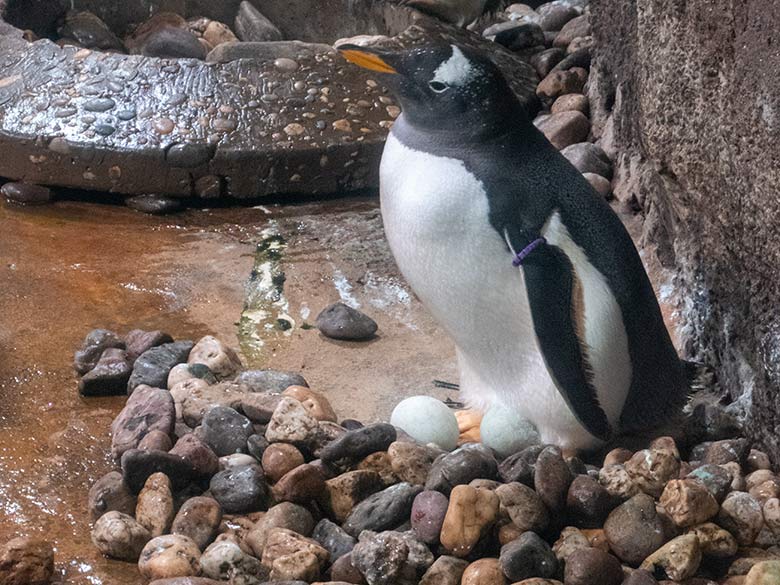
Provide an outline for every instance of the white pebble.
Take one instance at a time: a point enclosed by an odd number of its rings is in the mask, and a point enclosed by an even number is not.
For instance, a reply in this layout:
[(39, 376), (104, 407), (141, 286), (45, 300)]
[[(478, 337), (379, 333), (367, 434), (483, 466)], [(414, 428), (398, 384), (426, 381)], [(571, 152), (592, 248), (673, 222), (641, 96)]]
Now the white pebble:
[(441, 401), (429, 396), (420, 395), (407, 398), (400, 402), (393, 410), (390, 421), (394, 426), (400, 428), (417, 441), (424, 444), (433, 443), (445, 450), (451, 450), (456, 447), (459, 435), (457, 420), (453, 412)]
[(520, 451), (525, 448), (540, 442), (540, 438), (537, 430), (531, 422), (521, 417), (514, 411), (502, 406), (493, 406), (485, 413), (480, 426), (481, 441), (485, 445), (493, 449), (503, 458)]

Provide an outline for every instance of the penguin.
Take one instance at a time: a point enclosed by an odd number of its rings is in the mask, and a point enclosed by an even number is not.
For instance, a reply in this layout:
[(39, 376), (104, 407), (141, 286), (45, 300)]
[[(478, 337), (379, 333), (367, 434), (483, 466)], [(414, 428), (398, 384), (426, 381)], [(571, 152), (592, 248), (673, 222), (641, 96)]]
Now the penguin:
[(343, 44), (336, 47), (347, 60), (375, 72), (403, 108), (387, 138), (380, 164), (380, 204), (387, 240), (399, 268), (414, 292), (456, 345), (462, 401), (477, 413), (493, 407), (512, 409), (535, 425), (542, 441), (572, 452), (596, 450), (617, 435), (650, 431), (676, 419), (687, 401), (691, 381), (672, 343), (651, 284), (631, 238), (612, 208), (535, 126), (500, 71), (487, 56), (472, 48), (436, 41), (421, 47), (397, 48)]
[(444, 21), (459, 27), (464, 28), (478, 19), (486, 12), (497, 10), (502, 0), (401, 0), (400, 3), (436, 17)]

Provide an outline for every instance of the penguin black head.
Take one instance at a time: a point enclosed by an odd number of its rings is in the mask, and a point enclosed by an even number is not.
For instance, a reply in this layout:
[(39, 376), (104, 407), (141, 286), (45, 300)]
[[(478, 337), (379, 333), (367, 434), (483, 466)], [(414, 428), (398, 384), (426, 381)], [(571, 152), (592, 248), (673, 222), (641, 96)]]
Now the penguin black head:
[(461, 129), (471, 121), (485, 127), (507, 123), (507, 117), (518, 111), (521, 106), (500, 70), (486, 55), (472, 48), (452, 44), (436, 43), (421, 47), (398, 49), (343, 44), (336, 46), (340, 53), (351, 62), (381, 74), (382, 82), (393, 92), (400, 103), (406, 123), (433, 130)]

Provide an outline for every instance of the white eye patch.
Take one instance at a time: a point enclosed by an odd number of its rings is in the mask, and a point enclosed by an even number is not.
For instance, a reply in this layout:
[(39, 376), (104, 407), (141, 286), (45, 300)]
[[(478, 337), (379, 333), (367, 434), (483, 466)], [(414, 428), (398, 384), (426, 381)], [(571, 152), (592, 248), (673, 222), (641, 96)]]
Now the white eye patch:
[(476, 72), (472, 64), (469, 60), (457, 46), (452, 45), (453, 52), (451, 57), (440, 65), (435, 71), (432, 81), (443, 83), (452, 86), (460, 86), (465, 85), (475, 76)]

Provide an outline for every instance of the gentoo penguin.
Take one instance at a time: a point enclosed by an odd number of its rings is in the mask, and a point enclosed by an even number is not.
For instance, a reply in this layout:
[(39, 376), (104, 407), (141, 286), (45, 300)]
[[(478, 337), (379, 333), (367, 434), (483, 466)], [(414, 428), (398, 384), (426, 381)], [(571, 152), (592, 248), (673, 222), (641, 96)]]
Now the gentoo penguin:
[(513, 409), (536, 425), (542, 440), (568, 450), (595, 449), (616, 434), (649, 430), (669, 421), (685, 406), (690, 383), (665, 326), (655, 294), (633, 242), (614, 211), (533, 124), (497, 67), (485, 56), (467, 47), (435, 43), (424, 47), (393, 49), (342, 44), (336, 47), (347, 60), (375, 71), (403, 106), (388, 137), (380, 166), (381, 209), (387, 238), (400, 270), (419, 298), (456, 343), (463, 401), (480, 412), (492, 406)]

